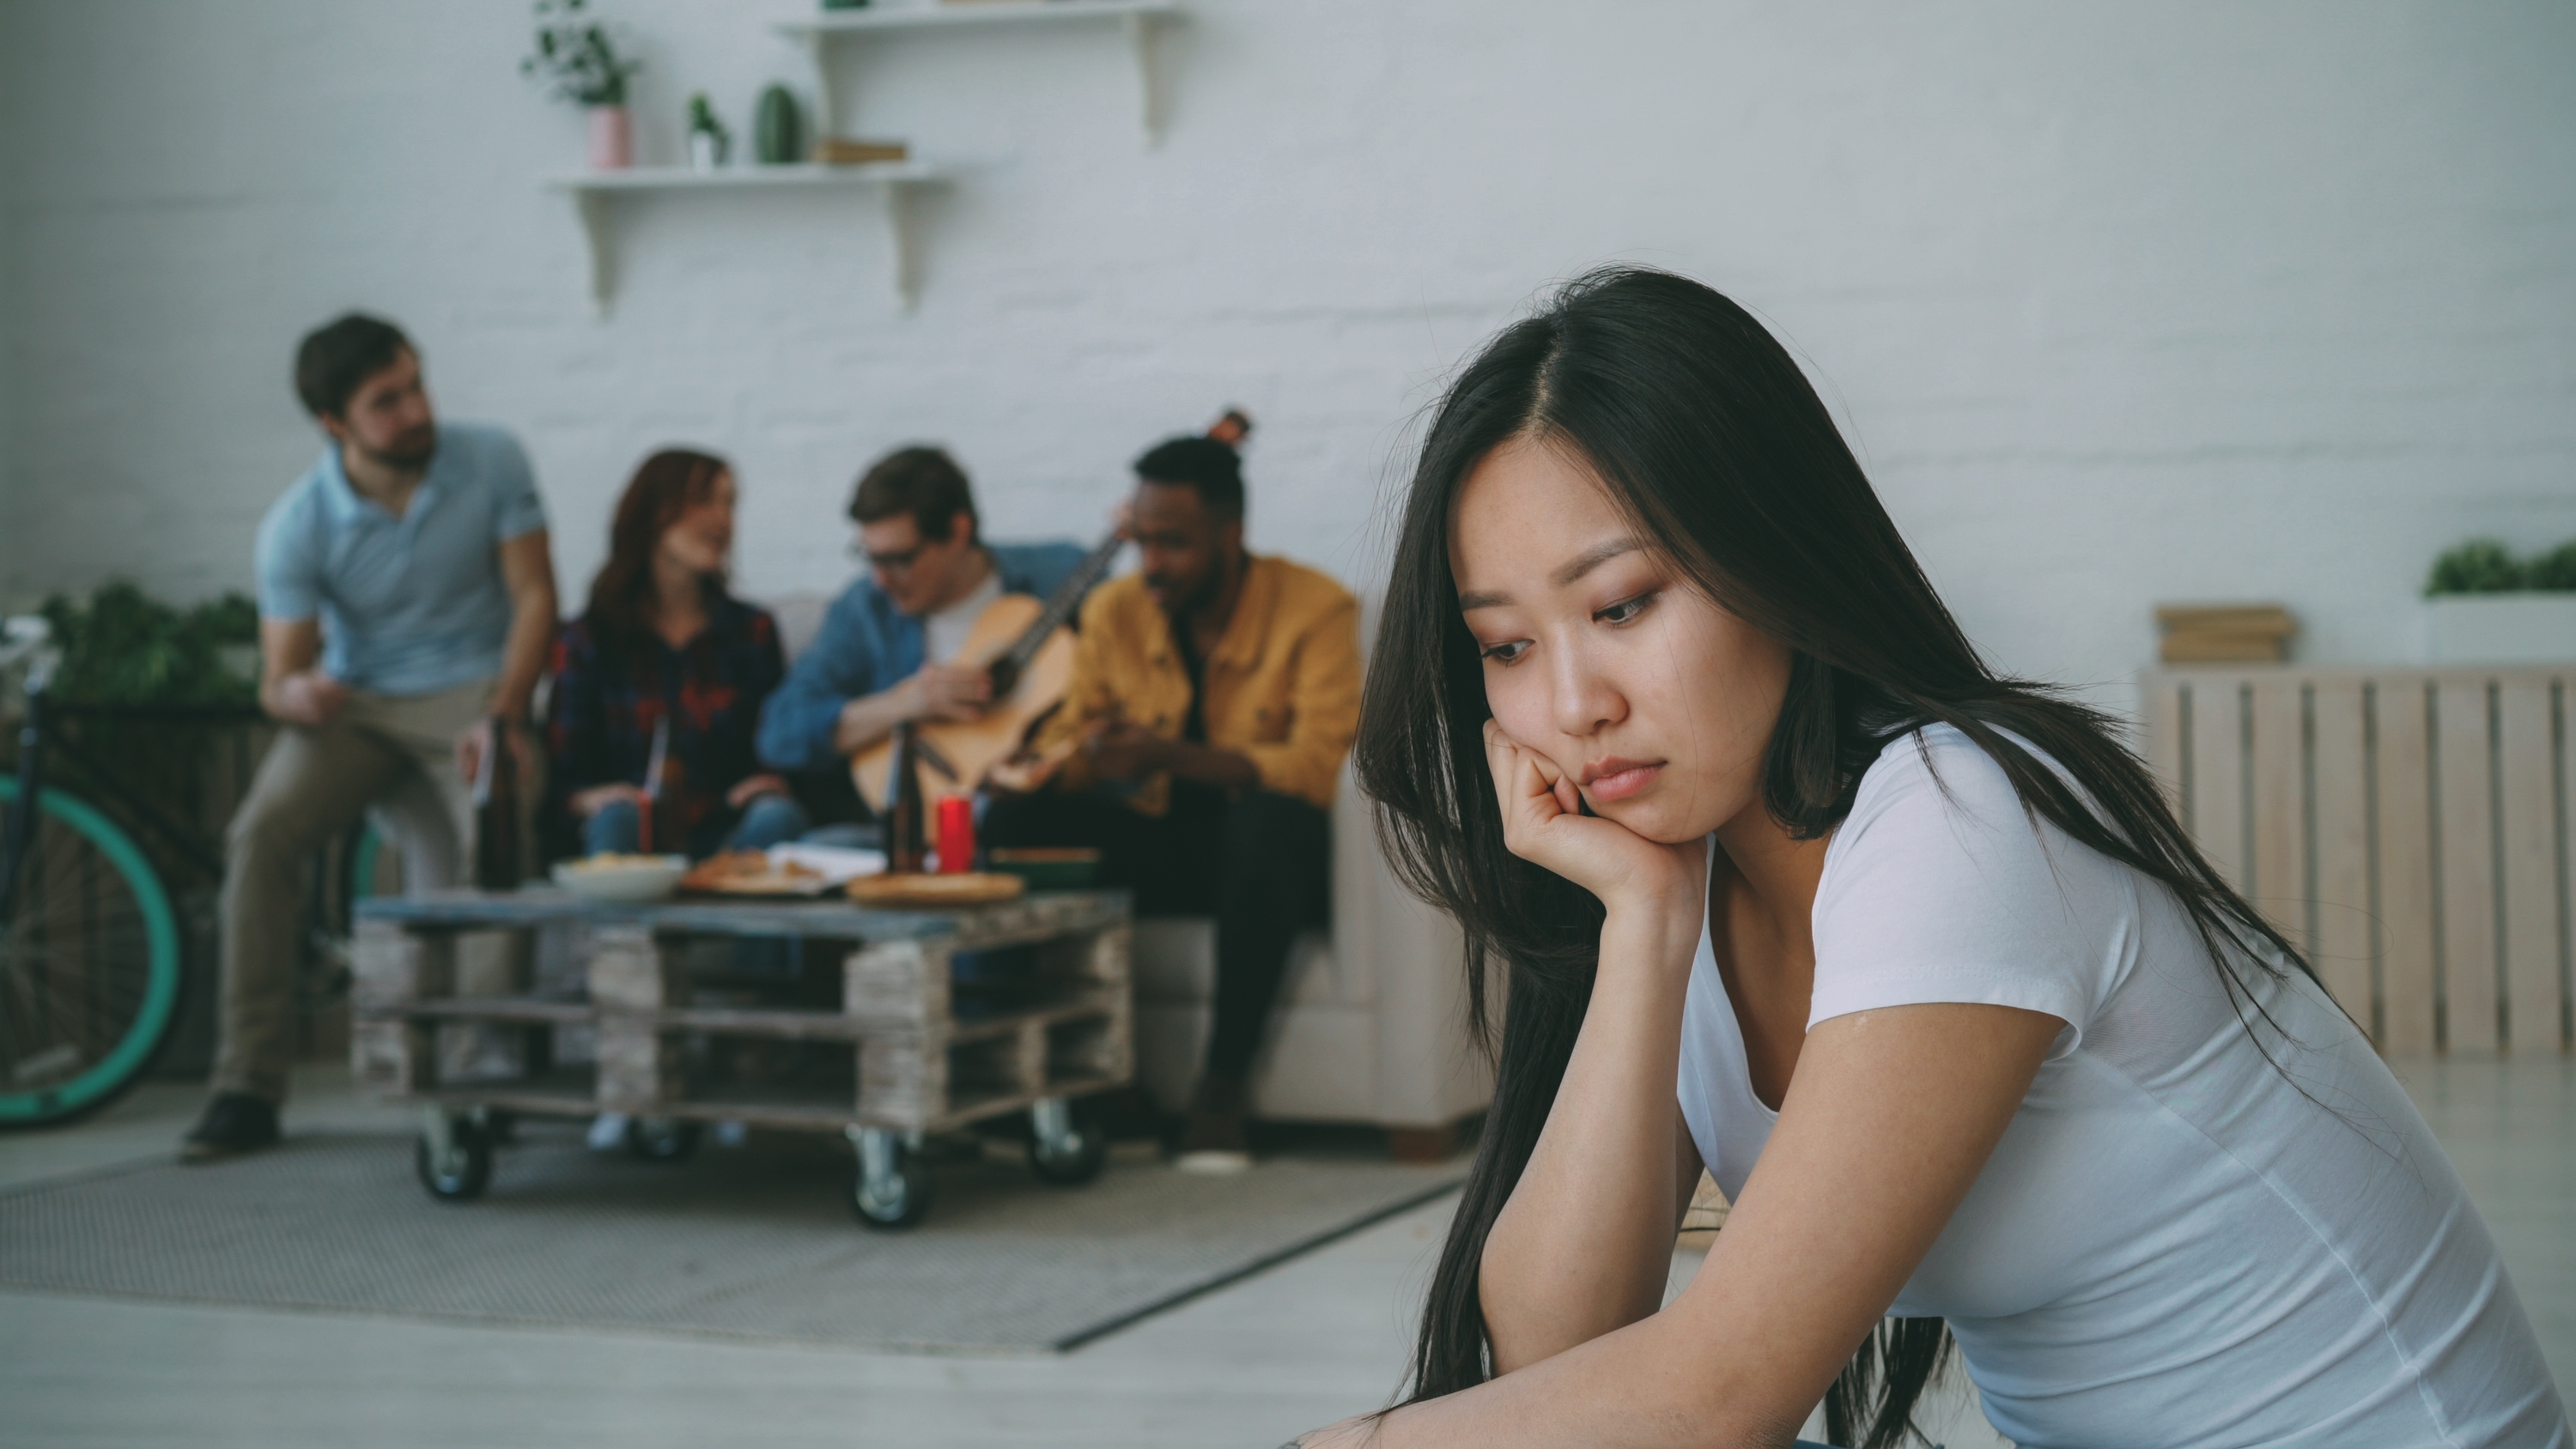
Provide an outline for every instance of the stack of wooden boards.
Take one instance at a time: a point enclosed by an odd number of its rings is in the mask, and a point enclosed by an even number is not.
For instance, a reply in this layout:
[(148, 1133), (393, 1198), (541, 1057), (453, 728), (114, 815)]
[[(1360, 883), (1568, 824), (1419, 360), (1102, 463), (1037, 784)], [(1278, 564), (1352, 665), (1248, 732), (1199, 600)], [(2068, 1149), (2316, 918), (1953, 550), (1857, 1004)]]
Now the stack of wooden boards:
[(2297, 622), (2284, 606), (2276, 604), (2236, 604), (2228, 605), (2159, 605), (2154, 612), (2160, 636), (2159, 658), (2165, 663), (2280, 662), (2286, 659), (2287, 642), (2297, 631)]

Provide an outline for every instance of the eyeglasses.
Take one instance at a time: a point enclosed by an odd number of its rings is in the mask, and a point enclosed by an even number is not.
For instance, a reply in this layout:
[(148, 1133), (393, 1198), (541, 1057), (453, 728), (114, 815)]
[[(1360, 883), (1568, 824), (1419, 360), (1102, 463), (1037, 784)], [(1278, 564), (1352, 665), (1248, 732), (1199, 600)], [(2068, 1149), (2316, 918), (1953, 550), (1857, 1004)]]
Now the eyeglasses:
[(918, 544), (908, 549), (880, 552), (868, 551), (862, 545), (852, 544), (849, 549), (851, 556), (865, 562), (871, 569), (890, 574), (905, 573), (916, 563), (922, 550), (922, 545)]

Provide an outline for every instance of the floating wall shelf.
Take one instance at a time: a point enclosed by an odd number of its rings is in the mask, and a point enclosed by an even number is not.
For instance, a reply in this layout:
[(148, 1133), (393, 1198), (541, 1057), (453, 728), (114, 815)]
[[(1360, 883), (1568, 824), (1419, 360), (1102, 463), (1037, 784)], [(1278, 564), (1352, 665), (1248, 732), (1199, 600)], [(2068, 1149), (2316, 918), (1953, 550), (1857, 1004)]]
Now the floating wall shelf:
[[(936, 167), (915, 161), (838, 166), (814, 165), (749, 165), (711, 171), (664, 167), (598, 171), (551, 178), (545, 187), (573, 195), (586, 236), (589, 266), (589, 291), (596, 313), (605, 316), (615, 285), (610, 232), (612, 203), (619, 194), (701, 191), (725, 192), (756, 188), (872, 188), (882, 192), (882, 208), (890, 234), (894, 289), (907, 310), (917, 298), (918, 277), (909, 211), (910, 200), (920, 189), (942, 183), (946, 175)], [(1073, 0), (1054, 0), (1042, 8), (1074, 8)]]
[(819, 118), (828, 132), (839, 115), (830, 60), (834, 42), (882, 37), (910, 31), (968, 30), (1016, 24), (1112, 19), (1121, 23), (1134, 51), (1144, 134), (1149, 147), (1159, 141), (1162, 129), (1155, 51), (1158, 29), (1182, 14), (1178, 0), (979, 0), (975, 3), (894, 5), (825, 12), (809, 19), (779, 24), (778, 32), (804, 44), (816, 67)]
[[(590, 172), (548, 179), (546, 187), (573, 196), (587, 241), (589, 291), (596, 313), (605, 316), (616, 285), (611, 230), (614, 200), (620, 194), (772, 188), (873, 188), (879, 191), (892, 246), (894, 288), (903, 306), (911, 308), (918, 294), (917, 248), (909, 215), (912, 200), (923, 188), (944, 183), (947, 173), (919, 161), (851, 165), (754, 165), (704, 172), (686, 168), (652, 167)], [(833, 44), (911, 32), (974, 31), (1013, 25), (1112, 20), (1120, 24), (1133, 48), (1146, 144), (1158, 142), (1163, 127), (1155, 62), (1158, 31), (1184, 14), (1179, 0), (995, 0), (942, 4), (916, 3), (829, 11), (776, 26), (778, 32), (802, 44), (813, 62), (817, 79), (817, 131), (830, 136), (841, 128), (831, 65)]]

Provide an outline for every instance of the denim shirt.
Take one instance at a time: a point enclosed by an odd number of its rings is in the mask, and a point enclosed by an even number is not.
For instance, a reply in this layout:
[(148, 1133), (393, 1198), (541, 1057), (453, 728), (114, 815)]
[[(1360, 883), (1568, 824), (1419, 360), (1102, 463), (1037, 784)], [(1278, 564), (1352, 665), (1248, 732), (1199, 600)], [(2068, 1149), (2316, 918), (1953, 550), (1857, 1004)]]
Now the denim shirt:
[[(924, 629), (921, 619), (901, 613), (865, 573), (833, 601), (814, 640), (796, 659), (785, 680), (763, 707), (756, 737), (760, 760), (771, 769), (807, 771), (837, 762), (833, 739), (842, 707), (849, 700), (881, 692), (917, 672), (924, 663)], [(1048, 597), (1085, 558), (1087, 550), (1071, 542), (1021, 544), (986, 545), (1006, 592)]]

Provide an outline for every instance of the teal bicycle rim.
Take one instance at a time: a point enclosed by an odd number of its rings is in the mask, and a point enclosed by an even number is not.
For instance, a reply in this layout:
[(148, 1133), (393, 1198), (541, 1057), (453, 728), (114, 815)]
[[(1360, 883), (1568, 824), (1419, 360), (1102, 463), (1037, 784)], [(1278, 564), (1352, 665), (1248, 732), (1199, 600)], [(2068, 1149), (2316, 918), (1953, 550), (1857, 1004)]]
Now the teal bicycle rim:
[(372, 897), (382, 849), (381, 842), (372, 824), (361, 819), (358, 837), (351, 850), (348, 894), (351, 905)]
[[(39, 794), (39, 809), (97, 846), (132, 890), (144, 921), (148, 951), (147, 975), (140, 1012), (114, 1048), (74, 1078), (35, 1092), (0, 1092), (0, 1123), (22, 1123), (68, 1117), (114, 1094), (139, 1074), (160, 1042), (176, 1008), (181, 982), (179, 939), (173, 911), (158, 876), (129, 836), (91, 805), (48, 788)], [(16, 797), (17, 781), (0, 776), (0, 807)]]

